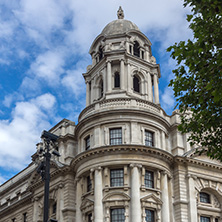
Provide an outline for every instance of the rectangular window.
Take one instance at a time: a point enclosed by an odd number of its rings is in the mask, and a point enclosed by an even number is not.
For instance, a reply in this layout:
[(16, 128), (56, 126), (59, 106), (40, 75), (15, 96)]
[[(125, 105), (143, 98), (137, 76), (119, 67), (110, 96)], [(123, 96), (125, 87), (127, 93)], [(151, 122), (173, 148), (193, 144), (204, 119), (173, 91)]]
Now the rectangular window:
[(154, 188), (154, 176), (153, 172), (146, 170), (145, 173), (144, 184), (145, 182), (145, 187), (150, 188)]
[(113, 128), (115, 129), (110, 129), (110, 145), (117, 145), (122, 144), (122, 128)]
[(206, 217), (202, 216), (200, 218), (200, 222), (210, 222), (210, 217)]
[(132, 45), (130, 45), (129, 48), (130, 54), (132, 54)]
[(115, 170), (110, 170), (110, 185), (111, 187), (115, 187), (124, 186), (124, 173), (123, 169), (113, 169)]
[(88, 218), (87, 222), (92, 222), (92, 213), (91, 213), (89, 214), (88, 214), (87, 218)]
[(146, 146), (150, 146), (153, 147), (154, 145), (154, 133), (149, 131), (145, 130), (145, 144)]
[(90, 149), (90, 136), (87, 136), (85, 139), (85, 148), (86, 150)]
[(141, 56), (143, 60), (144, 58), (144, 51), (141, 51)]
[(52, 214), (56, 214), (57, 208), (57, 203), (55, 202), (52, 206)]
[(155, 221), (154, 218), (154, 211), (153, 210), (145, 209), (145, 215), (146, 213), (145, 221), (148, 222), (154, 222)]
[(115, 208), (117, 209), (112, 209), (110, 210), (111, 222), (125, 222), (125, 209), (123, 208)]
[(23, 216), (23, 222), (27, 222), (27, 213), (24, 213)]
[(92, 182), (89, 175), (88, 177), (87, 175), (87, 192), (91, 191), (92, 189)]

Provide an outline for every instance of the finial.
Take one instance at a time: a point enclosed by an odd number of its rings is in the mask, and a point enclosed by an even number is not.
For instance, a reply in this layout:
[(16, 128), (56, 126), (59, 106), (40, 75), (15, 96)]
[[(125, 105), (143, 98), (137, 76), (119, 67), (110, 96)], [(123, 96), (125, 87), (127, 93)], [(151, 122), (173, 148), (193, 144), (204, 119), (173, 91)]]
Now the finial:
[(118, 19), (124, 19), (124, 13), (120, 5), (119, 8), (117, 12)]

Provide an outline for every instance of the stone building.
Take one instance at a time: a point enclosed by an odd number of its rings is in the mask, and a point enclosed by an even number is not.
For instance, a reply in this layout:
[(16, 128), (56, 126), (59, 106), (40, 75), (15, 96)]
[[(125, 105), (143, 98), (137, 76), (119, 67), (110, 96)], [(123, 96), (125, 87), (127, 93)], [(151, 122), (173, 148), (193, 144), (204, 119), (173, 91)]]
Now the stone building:
[[(204, 156), (198, 156), (194, 153), (197, 148), (191, 147), (186, 141), (188, 135), (182, 135), (177, 129), (180, 119), (177, 110), (169, 117), (159, 104), (159, 96), (158, 81), (161, 76), (159, 67), (151, 51), (151, 42), (139, 29), (133, 22), (125, 20), (121, 7), (118, 11), (118, 19), (108, 24), (96, 38), (92, 44), (89, 52), (92, 58), (92, 65), (87, 66), (87, 72), (83, 74), (86, 85), (86, 108), (80, 113), (78, 124), (66, 119), (62, 120), (49, 131), (59, 136), (58, 143), (58, 152), (62, 155), (58, 157), (53, 157), (51, 162), (50, 201), (49, 213), (51, 218), (56, 219), (60, 222), (189, 222), (221, 222), (222, 184), (221, 164)], [(43, 208), (44, 184), (36, 170), (38, 157), (38, 151), (33, 156), (33, 162), (25, 169), (5, 183), (0, 188), (0, 222), (43, 222)], [(37, 150), (42, 145), (38, 143)]]

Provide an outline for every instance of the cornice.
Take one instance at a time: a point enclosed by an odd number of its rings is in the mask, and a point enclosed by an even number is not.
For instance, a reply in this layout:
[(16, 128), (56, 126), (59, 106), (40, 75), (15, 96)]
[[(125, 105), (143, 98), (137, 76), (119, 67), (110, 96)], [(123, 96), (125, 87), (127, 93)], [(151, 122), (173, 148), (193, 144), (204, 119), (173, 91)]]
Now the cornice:
[(22, 199), (20, 199), (13, 203), (9, 206), (7, 206), (4, 208), (2, 210), (0, 206), (0, 214), (4, 215), (3, 214), (6, 210), (7, 212), (8, 214), (11, 210), (12, 211), (14, 212), (16, 207), (22, 208), (21, 207), (21, 205), (25, 206), (24, 203), (30, 201), (30, 204), (32, 199), (32, 194), (31, 192), (27, 192), (27, 196), (26, 194)]
[(119, 145), (117, 146), (105, 146), (97, 148), (94, 148), (85, 152), (81, 153), (75, 157), (71, 163), (72, 164), (70, 164), (72, 168), (75, 168), (76, 165), (82, 162), (82, 159), (84, 162), (86, 158), (90, 158), (94, 156), (103, 155), (109, 154), (114, 155), (117, 153), (119, 154), (122, 153), (131, 154), (129, 153), (135, 154), (139, 154), (137, 153), (144, 154), (150, 154), (156, 156), (158, 157), (156, 158), (161, 158), (168, 163), (171, 164), (173, 163), (173, 156), (169, 153), (163, 150), (156, 148), (149, 147), (141, 145)]
[(196, 159), (187, 157), (183, 157), (178, 156), (174, 157), (174, 162), (180, 164), (180, 163), (182, 164), (191, 165), (191, 164), (200, 166), (201, 167), (205, 167), (215, 169), (222, 170), (222, 165), (220, 165), (204, 161), (203, 161)]
[[(139, 114), (151, 117), (161, 124), (163, 124), (169, 131), (171, 127), (171, 126), (169, 122), (163, 117), (159, 114), (146, 110), (140, 110), (137, 108), (131, 107), (133, 108), (127, 109), (125, 109), (121, 107), (122, 108), (112, 109), (104, 109), (106, 110), (101, 109), (95, 110), (94, 113), (90, 114), (79, 121), (79, 122), (76, 126), (76, 130), (75, 134), (77, 135), (79, 131), (82, 126), (85, 126), (86, 122), (88, 122), (97, 119), (101, 119), (98, 117), (105, 116), (110, 116), (112, 115), (121, 113), (122, 115), (135, 114), (137, 117)], [(89, 109), (94, 107), (90, 105)], [(122, 118), (121, 121), (124, 121), (124, 118)], [(99, 124), (99, 121), (96, 122)], [(129, 119), (131, 119), (130, 117)]]
[[(61, 168), (59, 168), (50, 173), (50, 180), (57, 178), (59, 175), (63, 175), (63, 176), (68, 173), (71, 172), (71, 168), (69, 166), (65, 166)], [(40, 186), (42, 186), (44, 182), (42, 181), (40, 176), (39, 175), (39, 179), (36, 181), (29, 185), (28, 189), (31, 191), (39, 187)]]

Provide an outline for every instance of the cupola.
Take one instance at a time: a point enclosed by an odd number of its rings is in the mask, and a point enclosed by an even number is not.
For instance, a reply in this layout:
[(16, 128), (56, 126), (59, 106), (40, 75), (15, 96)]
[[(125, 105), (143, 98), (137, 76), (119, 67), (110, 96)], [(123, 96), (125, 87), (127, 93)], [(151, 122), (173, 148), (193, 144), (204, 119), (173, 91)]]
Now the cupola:
[(96, 37), (90, 48), (89, 52), (92, 58), (92, 65), (87, 66), (87, 72), (83, 74), (87, 85), (86, 100), (86, 104), (87, 106), (94, 103), (108, 99), (121, 98), (136, 98), (149, 101), (159, 105), (159, 99), (158, 80), (160, 76), (160, 71), (159, 66), (156, 62), (155, 58), (152, 56), (150, 40), (144, 35), (134, 23), (128, 20), (124, 19), (124, 12), (120, 6), (117, 15), (118, 19), (111, 22), (105, 26), (100, 35)]

